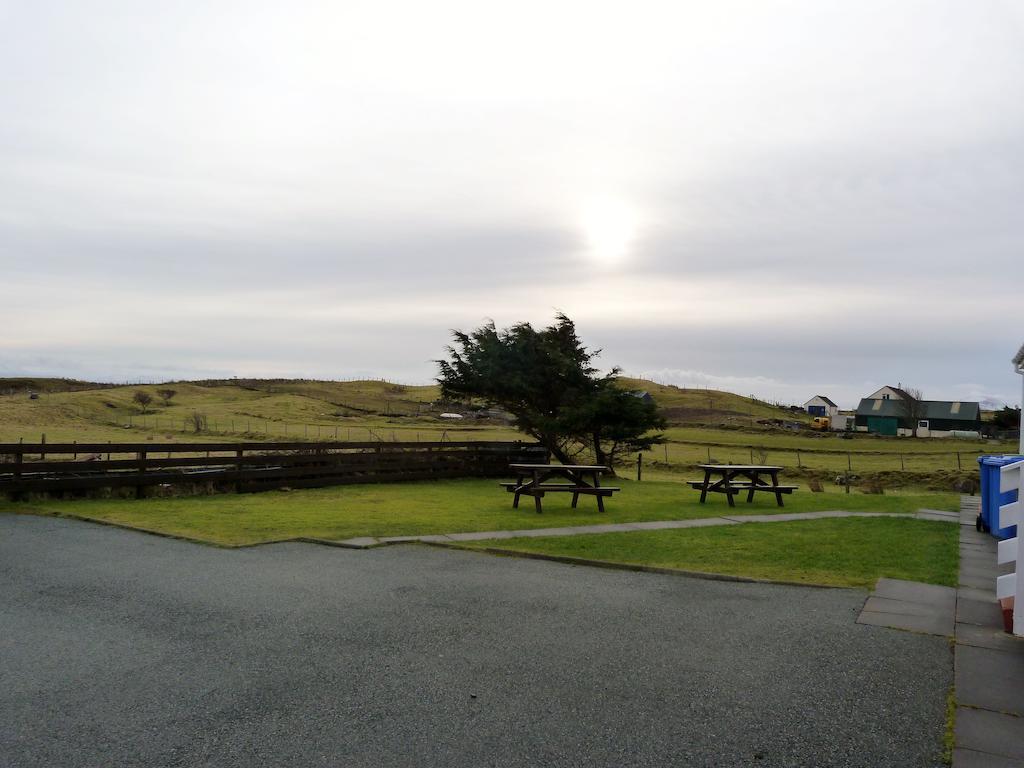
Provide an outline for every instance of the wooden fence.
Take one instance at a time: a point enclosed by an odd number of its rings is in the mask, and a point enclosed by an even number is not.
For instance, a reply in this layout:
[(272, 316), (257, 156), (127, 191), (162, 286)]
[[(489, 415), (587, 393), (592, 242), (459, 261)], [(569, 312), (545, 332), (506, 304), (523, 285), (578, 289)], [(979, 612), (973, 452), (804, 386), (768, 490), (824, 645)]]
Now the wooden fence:
[(509, 463), (546, 463), (550, 455), (542, 445), (517, 442), (388, 443), (380, 442), (178, 443), (143, 443), (0, 444), (0, 493), (14, 499), (28, 493), (51, 494), (75, 493), (105, 488), (134, 488), (140, 498), (148, 487), (165, 486), (207, 487), (216, 491), (254, 492), (284, 487), (305, 487), (463, 477), (500, 477), (508, 474)]

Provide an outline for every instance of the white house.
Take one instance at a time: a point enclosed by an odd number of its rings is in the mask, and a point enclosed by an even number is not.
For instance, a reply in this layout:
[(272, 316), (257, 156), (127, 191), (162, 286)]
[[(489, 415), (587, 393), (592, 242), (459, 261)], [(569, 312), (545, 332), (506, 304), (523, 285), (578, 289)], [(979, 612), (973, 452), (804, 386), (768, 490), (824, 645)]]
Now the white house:
[(865, 397), (864, 399), (871, 400), (900, 400), (909, 399), (907, 393), (898, 387), (885, 386), (872, 394)]
[(815, 416), (824, 416), (833, 417), (837, 415), (839, 411), (839, 407), (826, 396), (816, 395), (804, 404), (804, 410), (809, 414)]

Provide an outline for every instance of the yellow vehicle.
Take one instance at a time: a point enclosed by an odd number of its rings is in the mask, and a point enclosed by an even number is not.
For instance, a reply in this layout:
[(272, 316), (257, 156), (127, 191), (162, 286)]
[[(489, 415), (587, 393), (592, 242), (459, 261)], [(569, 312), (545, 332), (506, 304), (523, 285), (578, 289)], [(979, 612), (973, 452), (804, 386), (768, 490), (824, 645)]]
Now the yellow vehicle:
[(815, 417), (811, 425), (811, 428), (817, 430), (826, 431), (830, 429), (831, 421), (829, 417)]

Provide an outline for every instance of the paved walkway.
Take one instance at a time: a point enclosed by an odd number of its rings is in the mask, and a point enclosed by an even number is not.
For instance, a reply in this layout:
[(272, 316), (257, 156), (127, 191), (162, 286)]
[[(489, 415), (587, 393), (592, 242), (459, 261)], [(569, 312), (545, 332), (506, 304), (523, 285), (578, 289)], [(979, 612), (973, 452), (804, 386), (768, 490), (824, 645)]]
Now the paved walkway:
[(958, 588), (952, 588), (881, 578), (860, 614), (857, 622), (954, 638), (955, 698), (957, 704), (953, 768), (1024, 768), (1024, 640), (1004, 633), (1000, 608), (995, 597), (996, 577), (1013, 566), (998, 566), (996, 562), (997, 539), (975, 530), (975, 520), (980, 509), (979, 497), (962, 497), (960, 515), (960, 570)]
[(923, 509), (914, 514), (835, 511), (823, 511), (799, 513), (736, 515), (682, 520), (657, 521), (511, 530), (502, 530), (409, 536), (375, 537), (360, 537), (341, 540), (306, 539), (305, 540), (349, 548), (362, 549), (409, 542), (444, 543), (525, 537), (540, 537), (688, 528), (729, 525), (756, 522), (766, 523), (851, 517), (911, 517), (918, 519), (956, 523), (960, 517), (958, 512)]
[(959, 587), (957, 591), (955, 637), (956, 744), (952, 768), (1024, 768), (1024, 640), (1004, 633), (1001, 611), (995, 597), (996, 576), (1012, 570), (1012, 564), (998, 566), (996, 560), (997, 541), (993, 536), (975, 531), (975, 520), (980, 508), (979, 497), (964, 497), (961, 508), (960, 549), (961, 560)]

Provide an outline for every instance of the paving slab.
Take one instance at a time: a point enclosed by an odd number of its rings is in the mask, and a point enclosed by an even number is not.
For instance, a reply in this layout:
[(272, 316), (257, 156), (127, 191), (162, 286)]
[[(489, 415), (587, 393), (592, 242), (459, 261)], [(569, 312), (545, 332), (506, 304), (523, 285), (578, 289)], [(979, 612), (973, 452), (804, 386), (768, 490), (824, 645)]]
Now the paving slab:
[(900, 600), (872, 595), (867, 599), (863, 610), (882, 613), (890, 613), (920, 616), (943, 616), (948, 615), (949, 611), (931, 604)]
[(329, 542), (329, 543), (340, 546), (352, 548), (370, 548), (378, 545), (379, 541), (373, 537), (355, 537), (348, 539)]
[(962, 557), (961, 565), (968, 564), (974, 566), (988, 566), (994, 568), (998, 565), (996, 556), (997, 548), (984, 545), (961, 545), (960, 550)]
[(1024, 768), (1024, 761), (983, 752), (958, 748), (953, 751), (952, 768)]
[(942, 586), (888, 578), (880, 578), (876, 583), (874, 592), (876, 596), (905, 601), (932, 605), (948, 611), (951, 616), (955, 608), (956, 592), (954, 588)]
[(966, 599), (984, 602), (996, 602), (995, 591), (995, 580), (993, 579), (991, 588), (983, 589), (981, 588), (961, 586), (957, 588), (958, 599)]
[(957, 600), (956, 611), (956, 622), (996, 628), (1003, 628), (1002, 613), (999, 604), (994, 601), (980, 601), (962, 598)]
[(950, 637), (954, 635), (954, 622), (951, 615), (947, 616), (936, 614), (928, 616), (921, 616), (905, 614), (897, 614), (862, 610), (857, 619), (857, 624), (863, 624), (939, 636)]
[(956, 627), (956, 640), (957, 644), (986, 648), (1024, 655), (1024, 638), (1020, 638), (1005, 632), (1002, 627), (981, 626), (976, 624), (958, 623)]
[(918, 509), (918, 514), (926, 514), (944, 517), (955, 520), (960, 520), (960, 512), (947, 510), (939, 510), (927, 508)]
[(958, 747), (1024, 761), (1024, 718), (992, 711), (959, 706), (956, 713), (955, 740)]
[(672, 521), (656, 521), (640, 522), (632, 524), (636, 530), (651, 530), (695, 528), (722, 525), (732, 525), (737, 524), (735, 520), (719, 517), (701, 518), (688, 520)]
[(1020, 716), (1024, 716), (1024, 654), (971, 646), (961, 646), (955, 656), (955, 681), (957, 704)]
[(995, 582), (995, 576), (967, 575), (961, 575), (959, 579), (959, 586), (980, 589), (994, 588)]

